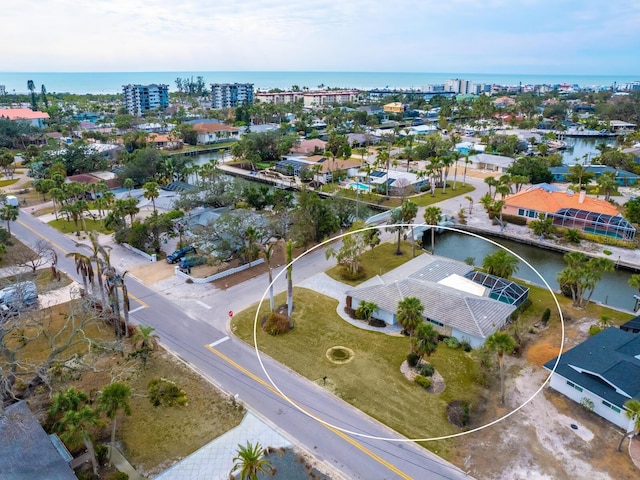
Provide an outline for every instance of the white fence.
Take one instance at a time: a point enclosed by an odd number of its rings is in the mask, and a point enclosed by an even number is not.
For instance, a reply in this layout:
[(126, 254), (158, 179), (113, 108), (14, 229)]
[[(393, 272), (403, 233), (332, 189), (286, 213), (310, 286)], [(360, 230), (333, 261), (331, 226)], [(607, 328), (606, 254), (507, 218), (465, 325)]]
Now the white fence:
[(261, 258), (254, 261), (250, 264), (248, 263), (237, 267), (222, 271), (207, 277), (203, 278), (195, 278), (184, 272), (180, 270), (179, 266), (175, 266), (175, 275), (176, 275), (185, 279), (190, 279), (193, 283), (200, 284), (208, 283), (242, 271), (247, 269), (264, 263), (264, 259)]
[(152, 262), (156, 262), (157, 260), (157, 255), (155, 254), (150, 255), (126, 243), (122, 243), (121, 245), (127, 249), (151, 261)]

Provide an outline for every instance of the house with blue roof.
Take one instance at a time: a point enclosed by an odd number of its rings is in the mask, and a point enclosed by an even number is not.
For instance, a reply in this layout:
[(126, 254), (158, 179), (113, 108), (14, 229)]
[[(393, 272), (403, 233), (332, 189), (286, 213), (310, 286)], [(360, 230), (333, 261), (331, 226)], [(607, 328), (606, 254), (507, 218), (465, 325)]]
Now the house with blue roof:
[(611, 326), (564, 353), (544, 365), (545, 369), (552, 371), (557, 361), (557, 366), (550, 379), (550, 386), (554, 389), (578, 403), (584, 403), (585, 399), (593, 403), (593, 412), (628, 432), (634, 429), (634, 421), (626, 417), (624, 403), (630, 399), (640, 400), (640, 335)]

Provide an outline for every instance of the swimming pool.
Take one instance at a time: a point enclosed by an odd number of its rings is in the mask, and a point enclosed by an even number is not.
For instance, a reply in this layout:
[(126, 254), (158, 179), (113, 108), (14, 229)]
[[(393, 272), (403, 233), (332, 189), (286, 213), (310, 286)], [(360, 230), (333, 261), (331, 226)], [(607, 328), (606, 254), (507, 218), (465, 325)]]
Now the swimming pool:
[(348, 184), (348, 187), (354, 190), (370, 191), (371, 187), (365, 184), (363, 184), (359, 182), (352, 182)]

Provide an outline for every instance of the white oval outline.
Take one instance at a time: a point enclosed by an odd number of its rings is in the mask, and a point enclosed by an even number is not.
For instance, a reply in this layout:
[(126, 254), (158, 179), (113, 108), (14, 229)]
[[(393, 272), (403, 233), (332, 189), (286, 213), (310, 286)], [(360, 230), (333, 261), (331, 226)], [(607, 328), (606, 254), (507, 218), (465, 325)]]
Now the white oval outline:
[[(540, 273), (524, 259), (516, 253), (494, 241), (477, 234), (452, 227), (437, 225), (435, 227), (468, 235), (490, 243), (504, 250), (513, 255), (534, 271), (542, 281), (552, 296), (556, 305), (561, 323), (561, 343), (556, 360), (548, 376), (537, 390), (519, 406), (510, 412), (482, 426), (466, 431), (438, 437), (424, 438), (399, 438), (383, 437), (356, 432), (330, 423), (305, 410), (279, 388), (268, 373), (263, 363), (258, 346), (257, 337), (257, 326), (259, 313), (265, 298), (269, 293), (269, 289), (283, 273), (299, 259), (329, 243), (349, 235), (375, 229), (381, 230), (397, 227), (413, 228), (419, 226), (434, 226), (425, 223), (413, 224), (399, 223), (367, 227), (337, 235), (307, 250), (287, 264), (274, 278), (263, 294), (257, 307), (253, 328), (254, 340), (254, 347), (258, 361), (263, 372), (273, 387), (280, 395), (284, 399), (294, 407), (307, 416), (330, 428), (362, 438), (395, 442), (424, 442), (444, 440), (463, 436), (480, 431), (494, 425), (516, 413), (533, 400), (543, 389), (550, 380), (558, 365), (564, 349), (565, 337), (565, 326), (562, 311), (557, 298), (551, 287)], [(348, 404), (355, 408), (352, 404)]]

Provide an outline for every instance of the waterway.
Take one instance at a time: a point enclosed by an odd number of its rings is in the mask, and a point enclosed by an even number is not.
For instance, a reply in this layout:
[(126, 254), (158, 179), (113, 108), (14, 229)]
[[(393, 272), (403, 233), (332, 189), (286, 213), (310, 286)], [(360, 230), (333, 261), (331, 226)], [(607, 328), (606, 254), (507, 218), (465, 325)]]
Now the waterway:
[[(486, 241), (465, 234), (454, 232), (445, 232), (436, 236), (435, 249), (435, 254), (463, 261), (469, 257), (474, 257), (476, 266), (480, 266), (485, 256), (498, 250), (498, 247)], [(559, 285), (556, 279), (559, 272), (563, 270), (566, 266), (561, 253), (545, 250), (504, 239), (491, 238), (496, 242), (517, 254), (525, 260), (542, 275), (545, 280), (555, 291), (559, 291)], [(620, 309), (632, 312), (635, 304), (634, 295), (638, 293), (637, 289), (629, 287), (627, 282), (632, 273), (622, 269), (617, 269), (612, 273), (604, 273), (593, 294), (592, 300)], [(541, 286), (545, 285), (540, 278), (527, 264), (520, 261), (515, 276)], [(610, 258), (615, 262), (618, 258)]]
[(560, 152), (562, 156), (562, 160), (564, 164), (571, 165), (578, 163), (582, 164), (589, 165), (594, 157), (598, 156), (600, 152), (597, 150), (596, 146), (602, 143), (604, 143), (610, 146), (615, 146), (616, 144), (615, 138), (609, 137), (578, 137), (576, 138), (566, 138), (563, 140), (567, 143), (568, 148)]

